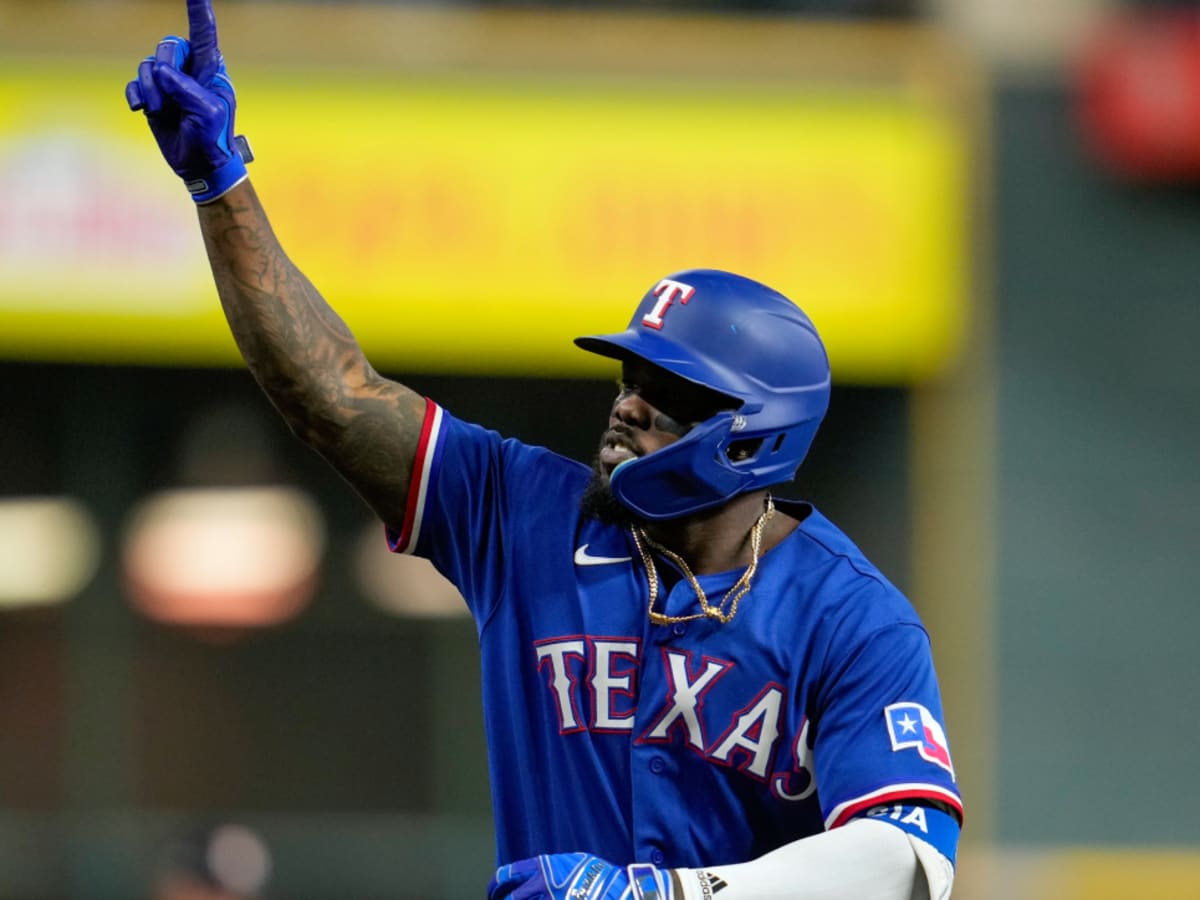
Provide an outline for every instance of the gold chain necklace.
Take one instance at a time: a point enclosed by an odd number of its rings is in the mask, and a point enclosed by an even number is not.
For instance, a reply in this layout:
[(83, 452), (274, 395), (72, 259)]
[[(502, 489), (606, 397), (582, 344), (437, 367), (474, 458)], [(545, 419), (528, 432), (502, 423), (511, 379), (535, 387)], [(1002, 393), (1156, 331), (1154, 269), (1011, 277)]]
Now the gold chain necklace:
[[(662, 625), (688, 621), (704, 618), (713, 618), (724, 624), (730, 622), (736, 614), (740, 600), (750, 591), (753, 576), (756, 572), (760, 556), (762, 535), (765, 524), (774, 514), (775, 510), (772, 498), (767, 494), (764, 511), (751, 529), (752, 561), (739, 579), (729, 590), (717, 605), (711, 604), (696, 577), (682, 557), (649, 538), (641, 527), (633, 526), (631, 531), (648, 576), (649, 584), (648, 614), (652, 623)], [(701, 607), (701, 613), (680, 616), (669, 616), (655, 610), (660, 582), (655, 562), (647, 547), (652, 548), (673, 562), (678, 566), (696, 594)]]

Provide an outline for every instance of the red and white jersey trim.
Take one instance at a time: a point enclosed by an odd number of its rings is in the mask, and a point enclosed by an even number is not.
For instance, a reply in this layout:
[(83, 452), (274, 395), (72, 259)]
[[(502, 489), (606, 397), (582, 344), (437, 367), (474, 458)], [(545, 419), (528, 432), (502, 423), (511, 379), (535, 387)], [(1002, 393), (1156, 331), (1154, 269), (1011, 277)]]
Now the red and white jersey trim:
[(443, 418), (443, 409), (427, 397), (425, 416), (413, 463), (413, 467), (408, 494), (404, 521), (399, 535), (390, 548), (395, 552), (408, 554), (412, 552), (418, 543), (425, 509), (433, 458), (439, 437)]
[(865, 795), (843, 802), (830, 811), (825, 820), (825, 828), (829, 830), (843, 825), (858, 814), (875, 806), (900, 800), (929, 799), (940, 801), (951, 807), (957, 814), (961, 823), (963, 816), (962, 800), (953, 792), (941, 786), (924, 783), (893, 784)]

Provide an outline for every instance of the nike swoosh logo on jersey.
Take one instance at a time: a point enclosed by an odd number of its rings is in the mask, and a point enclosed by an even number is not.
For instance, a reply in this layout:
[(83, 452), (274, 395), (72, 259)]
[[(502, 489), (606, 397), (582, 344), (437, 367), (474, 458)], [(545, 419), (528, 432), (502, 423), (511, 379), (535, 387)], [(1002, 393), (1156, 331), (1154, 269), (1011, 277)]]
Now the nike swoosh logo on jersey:
[(588, 553), (589, 544), (584, 544), (576, 549), (574, 557), (575, 564), (581, 566), (590, 566), (597, 565), (616, 564), (631, 561), (632, 557), (617, 557), (595, 556)]

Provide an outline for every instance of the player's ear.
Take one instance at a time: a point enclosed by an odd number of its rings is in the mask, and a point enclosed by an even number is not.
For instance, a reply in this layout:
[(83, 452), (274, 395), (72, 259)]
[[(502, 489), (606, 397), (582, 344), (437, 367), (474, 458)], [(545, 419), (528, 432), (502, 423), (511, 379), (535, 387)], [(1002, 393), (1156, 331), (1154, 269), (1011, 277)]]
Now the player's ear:
[(726, 448), (726, 456), (732, 462), (743, 462), (756, 456), (762, 446), (764, 438), (749, 438), (733, 442)]

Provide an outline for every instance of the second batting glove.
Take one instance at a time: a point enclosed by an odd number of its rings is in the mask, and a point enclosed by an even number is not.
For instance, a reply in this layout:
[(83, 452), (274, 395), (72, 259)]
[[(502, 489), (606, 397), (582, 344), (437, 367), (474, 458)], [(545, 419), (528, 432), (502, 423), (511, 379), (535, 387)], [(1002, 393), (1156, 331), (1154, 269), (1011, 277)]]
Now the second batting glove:
[(499, 867), (488, 887), (488, 900), (674, 900), (670, 872), (647, 864), (635, 864), (627, 867), (615, 865), (593, 855), (584, 853), (565, 853), (539, 856)]

